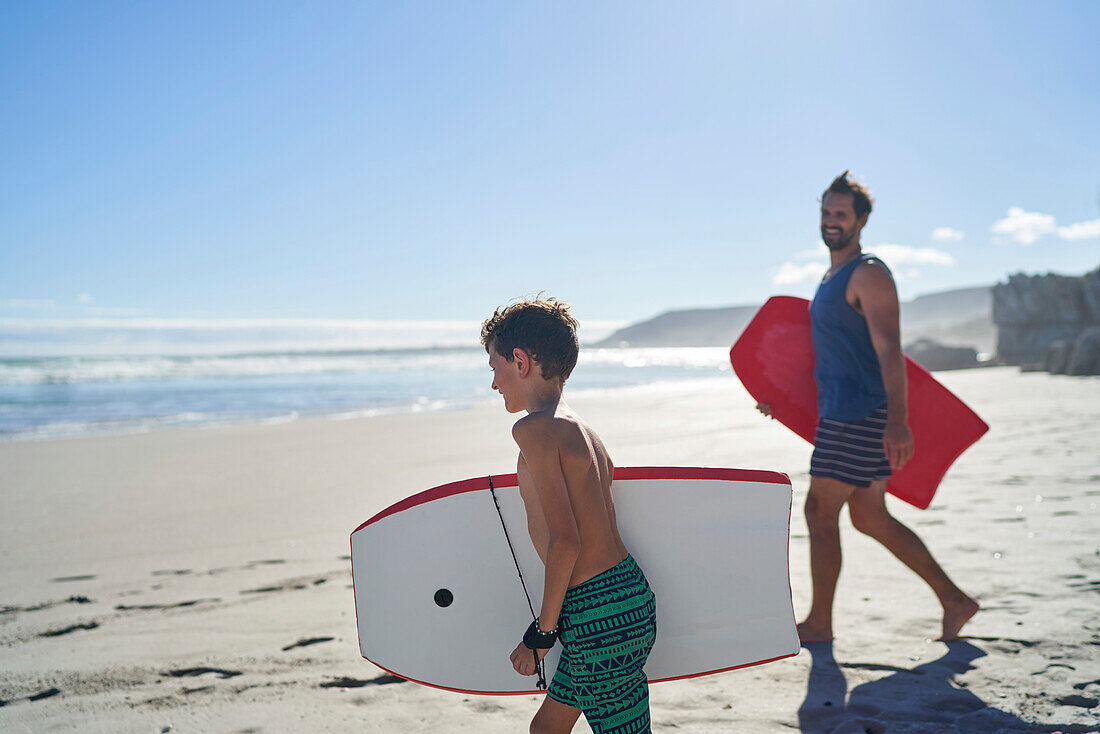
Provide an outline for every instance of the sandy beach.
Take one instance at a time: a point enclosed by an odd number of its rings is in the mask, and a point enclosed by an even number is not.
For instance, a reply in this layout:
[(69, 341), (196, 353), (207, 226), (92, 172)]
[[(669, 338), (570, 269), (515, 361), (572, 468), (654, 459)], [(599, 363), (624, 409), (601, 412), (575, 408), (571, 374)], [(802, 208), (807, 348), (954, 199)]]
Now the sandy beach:
[[(358, 656), (347, 535), (362, 521), (398, 499), (449, 480), (515, 470), (510, 417), (497, 403), (462, 411), (342, 420), (315, 419), (275, 425), (176, 429), (139, 434), (0, 444), (0, 730), (7, 732), (324, 732), (525, 732), (537, 697), (475, 697), (440, 691), (394, 679)], [(1100, 381), (994, 368), (937, 375), (989, 422), (991, 431), (957, 461), (927, 512), (893, 501), (893, 511), (918, 532), (954, 579), (984, 606), (957, 643), (939, 643), (939, 607), (928, 588), (878, 545), (843, 523), (845, 563), (839, 586), (835, 643), (808, 646), (795, 658), (744, 670), (651, 687), (655, 732), (1005, 733), (1009, 732), (1100, 732)], [(569, 400), (599, 430), (618, 465), (688, 465), (772, 469), (789, 473), (796, 489), (790, 552), (795, 609), (804, 615), (810, 592), (806, 530), (801, 516), (811, 446), (756, 413), (738, 381), (728, 376), (705, 381), (577, 394)]]

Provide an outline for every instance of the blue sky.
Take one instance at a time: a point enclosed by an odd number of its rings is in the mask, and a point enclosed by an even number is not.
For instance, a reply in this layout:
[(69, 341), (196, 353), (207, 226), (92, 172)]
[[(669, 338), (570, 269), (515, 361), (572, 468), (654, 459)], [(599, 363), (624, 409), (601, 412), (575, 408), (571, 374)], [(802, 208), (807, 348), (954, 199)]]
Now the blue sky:
[(1015, 271), (1081, 273), (1100, 265), (1100, 49), (1100, 4), (1093, 2), (878, 3), (874, 2), (707, 3), (7, 2), (0, 12), (0, 319), (479, 319), (514, 296), (544, 291), (572, 301), (581, 320), (636, 320), (670, 309), (756, 303), (775, 293), (810, 294), (825, 257), (817, 232), (817, 197), (833, 176), (848, 168), (862, 175), (878, 199), (863, 241), (893, 265), (903, 297), (996, 281)]

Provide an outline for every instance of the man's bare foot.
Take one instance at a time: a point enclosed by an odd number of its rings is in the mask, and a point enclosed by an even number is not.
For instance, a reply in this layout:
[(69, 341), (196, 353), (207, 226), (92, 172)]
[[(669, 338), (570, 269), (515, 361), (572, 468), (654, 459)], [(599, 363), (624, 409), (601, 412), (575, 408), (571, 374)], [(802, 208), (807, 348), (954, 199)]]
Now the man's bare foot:
[(832, 628), (814, 625), (808, 620), (796, 625), (796, 628), (801, 644), (833, 641)]
[(943, 619), (943, 635), (937, 640), (948, 642), (956, 640), (962, 627), (979, 611), (980, 607), (976, 600), (966, 596), (963, 600), (945, 607)]

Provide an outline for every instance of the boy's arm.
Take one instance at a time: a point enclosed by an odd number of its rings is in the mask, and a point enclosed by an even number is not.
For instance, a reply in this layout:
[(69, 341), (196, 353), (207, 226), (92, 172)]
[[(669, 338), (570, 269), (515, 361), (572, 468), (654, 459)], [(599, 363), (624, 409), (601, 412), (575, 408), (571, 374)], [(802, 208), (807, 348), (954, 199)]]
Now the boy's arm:
[(530, 472), (535, 493), (539, 500), (548, 529), (543, 596), (539, 619), (541, 631), (551, 631), (556, 627), (561, 608), (580, 549), (580, 538), (560, 461), (557, 443), (552, 433), (552, 425), (546, 419), (532, 420), (526, 418), (516, 423), (512, 432)]

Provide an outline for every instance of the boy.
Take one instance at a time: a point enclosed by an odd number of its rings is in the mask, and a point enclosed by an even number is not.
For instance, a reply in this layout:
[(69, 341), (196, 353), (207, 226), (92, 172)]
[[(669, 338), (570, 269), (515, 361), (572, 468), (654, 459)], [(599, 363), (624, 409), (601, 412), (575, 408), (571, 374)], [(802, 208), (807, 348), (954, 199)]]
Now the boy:
[(531, 539), (545, 567), (541, 612), (510, 656), (513, 666), (521, 675), (532, 675), (557, 638), (564, 648), (546, 698), (531, 723), (530, 732), (542, 734), (569, 732), (583, 711), (595, 734), (650, 732), (648, 683), (642, 669), (656, 636), (655, 599), (641, 570), (627, 551), (618, 533), (611, 491), (613, 465), (599, 436), (561, 399), (564, 384), (576, 363), (578, 354), (577, 323), (566, 303), (552, 298), (520, 301), (497, 310), (482, 326), (481, 340), (488, 353), (494, 388), (502, 395), (508, 412), (528, 414), (513, 425), (512, 434), (520, 450), (517, 472)]

